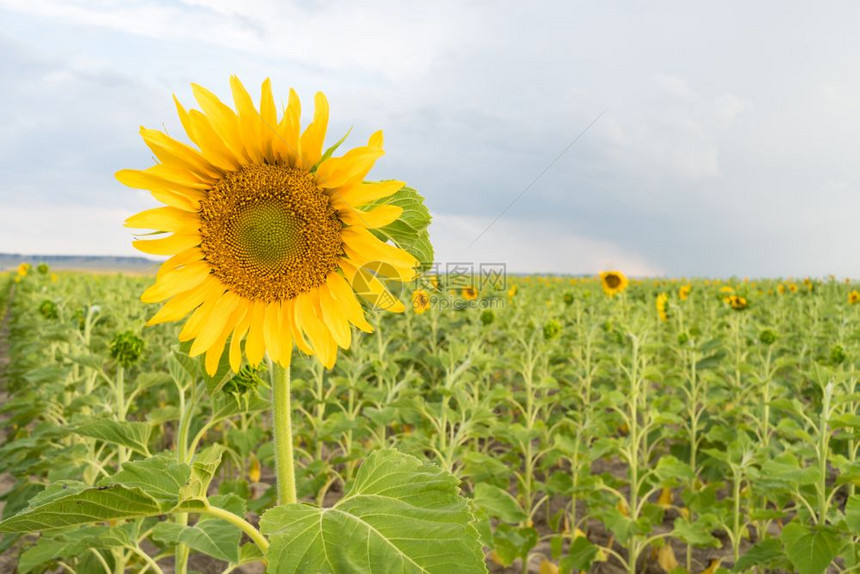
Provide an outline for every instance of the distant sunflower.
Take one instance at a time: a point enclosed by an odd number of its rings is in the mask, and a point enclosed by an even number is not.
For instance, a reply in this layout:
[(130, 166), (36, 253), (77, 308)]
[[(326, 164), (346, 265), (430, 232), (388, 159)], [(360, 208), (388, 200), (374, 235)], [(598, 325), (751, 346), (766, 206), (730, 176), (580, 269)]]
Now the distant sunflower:
[(477, 299), (479, 293), (477, 289), (473, 287), (469, 287), (461, 289), (461, 296), (467, 301), (471, 301)]
[(668, 312), (668, 295), (665, 293), (660, 293), (656, 299), (656, 307), (659, 319), (664, 322), (668, 321), (669, 317)]
[(430, 309), (430, 298), (427, 292), (422, 289), (416, 289), (412, 295), (412, 308), (416, 314), (422, 314)]
[(688, 284), (679, 287), (679, 297), (682, 301), (687, 300), (692, 290), (692, 285)]
[(32, 269), (32, 267), (29, 263), (23, 262), (18, 265), (17, 270), (17, 275), (20, 277), (26, 277)]
[(860, 293), (856, 290), (854, 290), (850, 292), (848, 296), (848, 300), (849, 304), (853, 305), (859, 303), (860, 303)]
[(747, 299), (741, 296), (737, 295), (731, 295), (725, 298), (724, 297), (724, 302), (730, 306), (734, 310), (738, 311), (745, 310), (748, 306)]
[(191, 86), (202, 111), (187, 110), (176, 100), (180, 121), (196, 149), (155, 130), (141, 128), (141, 136), (161, 163), (144, 170), (122, 170), (115, 175), (123, 184), (146, 190), (167, 206), (148, 210), (127, 219), (127, 227), (153, 229), (173, 234), (162, 238), (134, 241), (135, 247), (148, 254), (172, 256), (158, 270), (156, 281), (140, 298), (145, 302), (167, 301), (149, 321), (150, 325), (179, 320), (191, 313), (179, 335), (181, 341), (193, 340), (190, 356), (205, 354), (206, 371), (214, 375), (229, 338), (229, 363), (234, 372), (241, 367), (242, 348), (250, 363), (257, 366), (266, 354), (281, 365), (288, 366), (294, 344), (330, 368), (336, 360), (337, 347), (348, 348), (351, 340), (351, 324), (365, 331), (372, 331), (352, 287), (360, 283), (363, 293), (390, 300), (389, 311), (402, 312), (404, 305), (390, 294), (384, 283), (362, 266), (382, 264), (402, 281), (414, 278), (419, 261), (407, 252), (379, 239), (370, 231), (390, 224), (401, 216), (402, 208), (394, 205), (364, 206), (397, 193), (404, 185), (403, 181), (364, 182), (369, 171), (384, 153), (382, 131), (374, 133), (366, 146), (358, 147), (339, 157), (331, 157), (334, 148), (323, 153), (329, 110), (325, 95), (316, 93), (313, 121), (301, 132), (299, 97), (291, 89), (284, 115), (279, 119), (269, 80), (263, 81), (259, 111), (236, 76), (230, 78), (236, 112), (203, 87)]
[(603, 289), (606, 294), (610, 296), (613, 296), (625, 290), (629, 283), (628, 279), (621, 271), (606, 271), (599, 274)]

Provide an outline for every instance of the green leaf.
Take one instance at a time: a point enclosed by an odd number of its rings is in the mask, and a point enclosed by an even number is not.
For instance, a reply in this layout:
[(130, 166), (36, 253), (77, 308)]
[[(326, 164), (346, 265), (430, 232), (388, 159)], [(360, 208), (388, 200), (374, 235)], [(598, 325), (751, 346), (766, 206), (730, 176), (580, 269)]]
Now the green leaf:
[(0, 522), (0, 532), (32, 532), (85, 524), (89, 524), (114, 519), (135, 518), (162, 514), (162, 507), (155, 499), (140, 488), (129, 488), (119, 485), (110, 486), (68, 489), (73, 492), (67, 496), (53, 497), (40, 500), (38, 505)]
[(575, 571), (588, 571), (592, 563), (598, 554), (599, 548), (583, 536), (578, 536), (571, 544), (568, 554), (561, 560), (560, 565), (561, 569), (566, 572)]
[[(203, 515), (194, 526), (183, 526), (174, 522), (162, 522), (155, 526), (152, 536), (154, 540), (174, 544), (185, 544), (195, 551), (203, 553), (218, 559), (233, 563), (238, 563), (240, 559), (239, 544), (242, 534), (241, 530), (224, 520)], [(227, 509), (243, 517), (245, 513), (244, 502), (234, 495), (212, 497), (210, 503), (214, 506)]]
[(188, 483), (191, 476), (191, 468), (186, 464), (178, 463), (169, 455), (160, 454), (145, 460), (123, 463), (121, 470), (112, 476), (101, 479), (99, 486), (119, 485), (138, 488), (159, 502), (166, 511), (178, 503), (181, 489)]
[(850, 530), (854, 532), (860, 532), (860, 495), (855, 495), (848, 498), (845, 509), (845, 520)]
[(352, 127), (350, 127), (346, 134), (341, 138), (334, 144), (327, 149), (325, 151), (318, 162), (311, 168), (310, 172), (315, 173), (319, 166), (325, 161), (330, 158), (333, 154), (344, 142), (351, 133)]
[(703, 515), (695, 522), (691, 522), (681, 517), (677, 518), (674, 522), (674, 528), (672, 536), (694, 546), (708, 546), (716, 548), (720, 547), (720, 541), (711, 534), (717, 523), (716, 519), (711, 515)]
[(103, 419), (97, 419), (76, 425), (70, 430), (79, 435), (84, 436), (127, 447), (145, 456), (150, 456), (147, 446), (152, 432), (152, 426), (148, 423)]
[(687, 463), (682, 462), (672, 455), (667, 455), (660, 458), (655, 469), (655, 473), (659, 479), (661, 484), (665, 486), (677, 486), (684, 481), (692, 480), (695, 476), (694, 472)]
[(838, 535), (832, 529), (825, 527), (810, 527), (796, 522), (792, 522), (784, 527), (781, 534), (781, 538), (785, 552), (797, 570), (801, 574), (820, 574), (825, 571), (837, 554), (841, 545)]
[(191, 478), (186, 485), (182, 487), (180, 492), (183, 498), (205, 497), (214, 475), (221, 463), (222, 457), (227, 448), (219, 444), (213, 444), (196, 455), (191, 466)]
[(532, 549), (537, 545), (538, 539), (538, 532), (532, 527), (517, 527), (505, 524), (500, 524), (496, 529), (493, 536), (493, 542), (495, 553), (504, 566), (510, 566), (516, 558), (520, 558), (524, 560)]
[(767, 539), (758, 543), (746, 551), (744, 555), (740, 557), (732, 570), (734, 572), (745, 572), (754, 566), (772, 567), (775, 561), (786, 559), (779, 539)]
[(319, 508), (302, 504), (280, 506), (266, 512), (261, 519), (261, 531), (270, 538), (271, 547), (267, 555), (270, 571), (277, 574), (312, 572), (339, 574), (352, 572), (381, 573), (459, 573), (486, 572), (482, 550), (467, 501), (458, 495), (458, 479), (434, 465), (423, 463), (414, 457), (391, 450), (381, 450), (373, 453), (365, 460), (344, 497), (332, 508)]
[(378, 237), (383, 240), (389, 239), (419, 260), (421, 271), (426, 271), (432, 266), (434, 259), (434, 253), (427, 229), (432, 219), (428, 210), (424, 203), (424, 199), (415, 189), (405, 186), (391, 196), (372, 202), (363, 209), (367, 209), (383, 205), (395, 205), (403, 208), (403, 213), (397, 220), (382, 228), (371, 230)]
[(473, 503), (479, 508), (483, 509), (489, 517), (498, 518), (509, 523), (517, 523), (527, 518), (527, 514), (524, 512), (519, 504), (510, 493), (502, 489), (487, 483), (480, 483), (476, 485), (473, 499)]

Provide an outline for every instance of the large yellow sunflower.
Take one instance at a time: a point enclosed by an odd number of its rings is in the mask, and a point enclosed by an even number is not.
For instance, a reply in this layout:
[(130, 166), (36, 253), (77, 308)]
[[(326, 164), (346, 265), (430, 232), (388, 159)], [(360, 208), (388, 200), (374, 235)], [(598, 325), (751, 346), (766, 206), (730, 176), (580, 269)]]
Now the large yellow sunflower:
[[(229, 339), (229, 366), (238, 372), (244, 352), (250, 364), (258, 364), (266, 353), (279, 364), (288, 366), (294, 344), (329, 368), (335, 363), (337, 348), (350, 346), (352, 324), (363, 331), (371, 331), (352, 286), (360, 283), (363, 296), (392, 299), (385, 286), (368, 267), (389, 269), (401, 280), (412, 280), (420, 263), (412, 254), (379, 238), (373, 233), (399, 219), (404, 209), (381, 201), (404, 188), (403, 181), (364, 182), (369, 170), (384, 153), (382, 131), (372, 134), (367, 145), (333, 158), (337, 145), (323, 152), (328, 119), (328, 103), (323, 93), (316, 93), (313, 121), (301, 131), (299, 97), (291, 89), (286, 109), (279, 119), (269, 80), (263, 81), (259, 110), (235, 75), (230, 81), (236, 112), (203, 87), (192, 85), (200, 110), (186, 110), (174, 97), (182, 125), (195, 148), (156, 130), (141, 128), (141, 135), (160, 163), (145, 170), (121, 170), (116, 177), (130, 187), (149, 190), (165, 206), (145, 211), (127, 219), (126, 226), (157, 230), (169, 236), (134, 241), (135, 247), (148, 254), (172, 256), (161, 265), (155, 283), (141, 295), (144, 302), (167, 301), (149, 321), (150, 325), (179, 320), (190, 314), (179, 335), (181, 341), (192, 341), (190, 356), (205, 354), (206, 371), (214, 375)], [(398, 299), (386, 308), (399, 313), (405, 308)]]
[(603, 289), (606, 294), (610, 296), (613, 296), (625, 290), (629, 283), (628, 278), (620, 271), (612, 270), (614, 271), (605, 271), (600, 273), (600, 277)]

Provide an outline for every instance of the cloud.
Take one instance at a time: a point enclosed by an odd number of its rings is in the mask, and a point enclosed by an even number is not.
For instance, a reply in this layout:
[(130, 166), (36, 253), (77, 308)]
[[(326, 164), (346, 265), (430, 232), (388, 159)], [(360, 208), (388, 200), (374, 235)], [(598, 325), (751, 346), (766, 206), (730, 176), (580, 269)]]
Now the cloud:
[[(519, 220), (500, 220), (491, 225), (493, 219), (458, 215), (436, 214), (430, 230), (438, 261), (444, 267), (446, 263), (469, 262), (476, 266), (482, 263), (504, 263), (508, 272), (516, 273), (533, 272), (579, 274), (593, 274), (596, 270), (619, 269), (633, 276), (654, 276), (663, 274), (661, 267), (643, 256), (606, 241), (600, 241), (578, 235), (558, 226)], [(474, 240), (486, 230), (480, 239)]]

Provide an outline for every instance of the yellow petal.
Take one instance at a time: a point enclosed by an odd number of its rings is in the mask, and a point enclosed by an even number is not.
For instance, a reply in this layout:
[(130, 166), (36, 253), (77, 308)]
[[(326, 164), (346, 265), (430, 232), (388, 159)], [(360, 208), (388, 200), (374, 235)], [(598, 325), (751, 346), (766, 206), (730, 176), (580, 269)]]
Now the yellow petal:
[(141, 301), (148, 303), (158, 302), (193, 289), (199, 286), (210, 274), (211, 268), (207, 262), (196, 262), (178, 268), (164, 274), (157, 279), (155, 284), (146, 289), (141, 296)]
[(213, 296), (219, 295), (218, 288), (223, 293), (223, 287), (215, 277), (210, 275), (200, 286), (175, 296), (165, 303), (153, 317), (147, 321), (147, 325), (150, 326), (167, 322), (178, 321)]
[(369, 211), (363, 211), (348, 207), (342, 210), (338, 208), (333, 200), (332, 204), (338, 211), (339, 218), (346, 224), (352, 226), (359, 226), (371, 229), (375, 229), (383, 227), (395, 221), (402, 215), (403, 211), (401, 207), (393, 205), (383, 205)]
[(360, 182), (343, 187), (331, 192), (332, 198), (342, 201), (343, 203), (352, 207), (360, 207), (370, 202), (387, 197), (391, 196), (405, 186), (405, 182), (393, 180), (371, 183)]
[(345, 349), (349, 348), (351, 341), (351, 330), (347, 319), (341, 310), (337, 302), (330, 293), (327, 287), (323, 287), (316, 290), (318, 292), (319, 302), (322, 318), (325, 325), (336, 342), (340, 347)]
[(365, 229), (358, 227), (348, 227), (343, 229), (341, 234), (344, 244), (344, 249), (358, 265), (373, 261), (381, 261), (396, 267), (414, 268), (419, 265), (417, 259), (405, 251), (392, 245), (382, 242)]
[(301, 105), (297, 93), (291, 88), (287, 108), (277, 128), (276, 136), (273, 140), (273, 147), (276, 158), (285, 162), (288, 166), (302, 168), (299, 137), (300, 127)]
[(171, 257), (162, 263), (156, 274), (156, 279), (160, 278), (167, 273), (181, 266), (189, 264), (200, 260), (204, 258), (204, 255), (201, 249), (195, 247), (181, 252)]
[(331, 368), (336, 358), (336, 345), (327, 328), (320, 318), (315, 306), (313, 295), (309, 292), (303, 292), (296, 296), (294, 303), (296, 308), (296, 318), (301, 328), (307, 335), (313, 349), (322, 364), (327, 368)]
[(125, 185), (137, 189), (143, 189), (151, 191), (154, 195), (157, 193), (166, 193), (172, 195), (179, 195), (185, 197), (193, 212), (199, 209), (199, 201), (205, 198), (206, 194), (201, 190), (178, 184), (159, 176), (148, 170), (143, 171), (137, 170), (119, 170), (115, 175), (118, 180)]
[(327, 276), (326, 284), (330, 291), (329, 291), (351, 323), (363, 331), (368, 332), (372, 332), (373, 328), (365, 319), (364, 312), (352, 289), (345, 279), (337, 273), (333, 272)]
[(227, 171), (238, 169), (241, 165), (238, 159), (229, 149), (211, 127), (204, 114), (196, 110), (186, 111), (174, 95), (174, 100), (182, 123), (191, 140), (200, 148), (201, 154), (217, 168)]
[(250, 158), (246, 154), (241, 136), (239, 132), (239, 121), (235, 112), (225, 104), (213, 93), (200, 85), (192, 84), (192, 91), (194, 96), (204, 113), (209, 124), (225, 145), (242, 164), (246, 164)]
[(356, 285), (359, 281), (363, 288), (355, 293), (374, 306), (388, 311), (400, 313), (406, 309), (403, 303), (391, 294), (382, 282), (377, 279), (374, 275), (356, 267), (353, 263), (343, 258), (340, 262), (341, 267), (349, 277), (352, 277), (351, 284)]
[(285, 302), (285, 312), (291, 313), (292, 319), (291, 323), (292, 335), (292, 339), (300, 350), (308, 355), (313, 355), (314, 351), (302, 329), (297, 310), (296, 300), (294, 299)]
[(261, 145), (265, 158), (269, 161), (273, 161), (276, 159), (274, 138), (278, 137), (277, 130), (278, 121), (277, 116), (277, 112), (271, 86), (271, 82), (268, 77), (263, 83), (261, 88), (260, 112), (262, 124), (261, 137), (262, 142)]
[(268, 354), (273, 361), (278, 362), (281, 357), (281, 302), (271, 302), (266, 307), (263, 329), (264, 339)]
[(264, 329), (264, 324), (266, 307), (265, 303), (259, 301), (255, 301), (251, 310), (249, 329), (245, 347), (246, 353), (249, 363), (255, 366), (260, 363), (265, 354)]
[(126, 219), (125, 226), (130, 228), (147, 229), (151, 229), (170, 232), (195, 232), (199, 230), (200, 224), (200, 219), (196, 214), (180, 209), (173, 207), (162, 207), (143, 211)]
[(238, 324), (233, 331), (231, 338), (229, 353), (229, 359), (231, 370), (237, 374), (241, 367), (241, 361), (242, 357), (241, 350), (241, 342), (245, 334), (248, 330), (251, 319), (251, 313), (250, 311), (251, 305), (249, 301), (244, 301), (239, 305), (242, 311), (243, 319)]
[(380, 148), (360, 147), (349, 151), (343, 156), (330, 158), (321, 163), (316, 172), (315, 180), (318, 185), (324, 188), (333, 189), (362, 181), (372, 168), (375, 163), (385, 152)]
[(215, 343), (208, 349), (205, 359), (205, 367), (208, 374), (213, 377), (216, 374), (227, 339), (232, 331), (234, 325), (242, 321), (246, 310), (246, 306), (241, 306), (235, 309), (229, 320)]
[(252, 162), (262, 164), (264, 157), (261, 145), (262, 141), (261, 118), (250, 95), (237, 77), (233, 74), (230, 78), (231, 89), (238, 116), (238, 130), (245, 149)]
[(200, 238), (199, 234), (189, 235), (184, 234), (182, 235), (176, 234), (165, 238), (150, 240), (139, 240), (133, 241), (133, 246), (142, 252), (155, 255), (173, 255), (196, 246), (200, 244)]
[(197, 308), (181, 329), (178, 337), (181, 342), (187, 341), (196, 337), (214, 309), (218, 305), (226, 292), (219, 289), (213, 292), (211, 297), (207, 298), (201, 306)]
[(325, 96), (322, 92), (315, 93), (314, 108), (314, 119), (301, 136), (300, 144), (301, 148), (301, 157), (304, 167), (309, 169), (317, 163), (322, 155), (322, 149), (326, 133), (329, 116), (329, 108), (327, 100)]
[(381, 149), (383, 146), (383, 134), (382, 130), (378, 130), (371, 135), (369, 139), (368, 147), (375, 147)]
[(241, 297), (229, 292), (223, 295), (219, 304), (210, 314), (205, 324), (201, 326), (199, 333), (195, 339), (189, 352), (189, 356), (194, 357), (203, 353), (209, 349), (221, 337), (224, 330), (228, 327), (232, 330), (236, 324), (228, 324), (231, 317), (242, 301)]
[(221, 177), (222, 172), (205, 158), (200, 152), (189, 146), (172, 138), (160, 131), (141, 127), (139, 132), (147, 145), (161, 162), (187, 170), (202, 178), (207, 178), (213, 181)]

